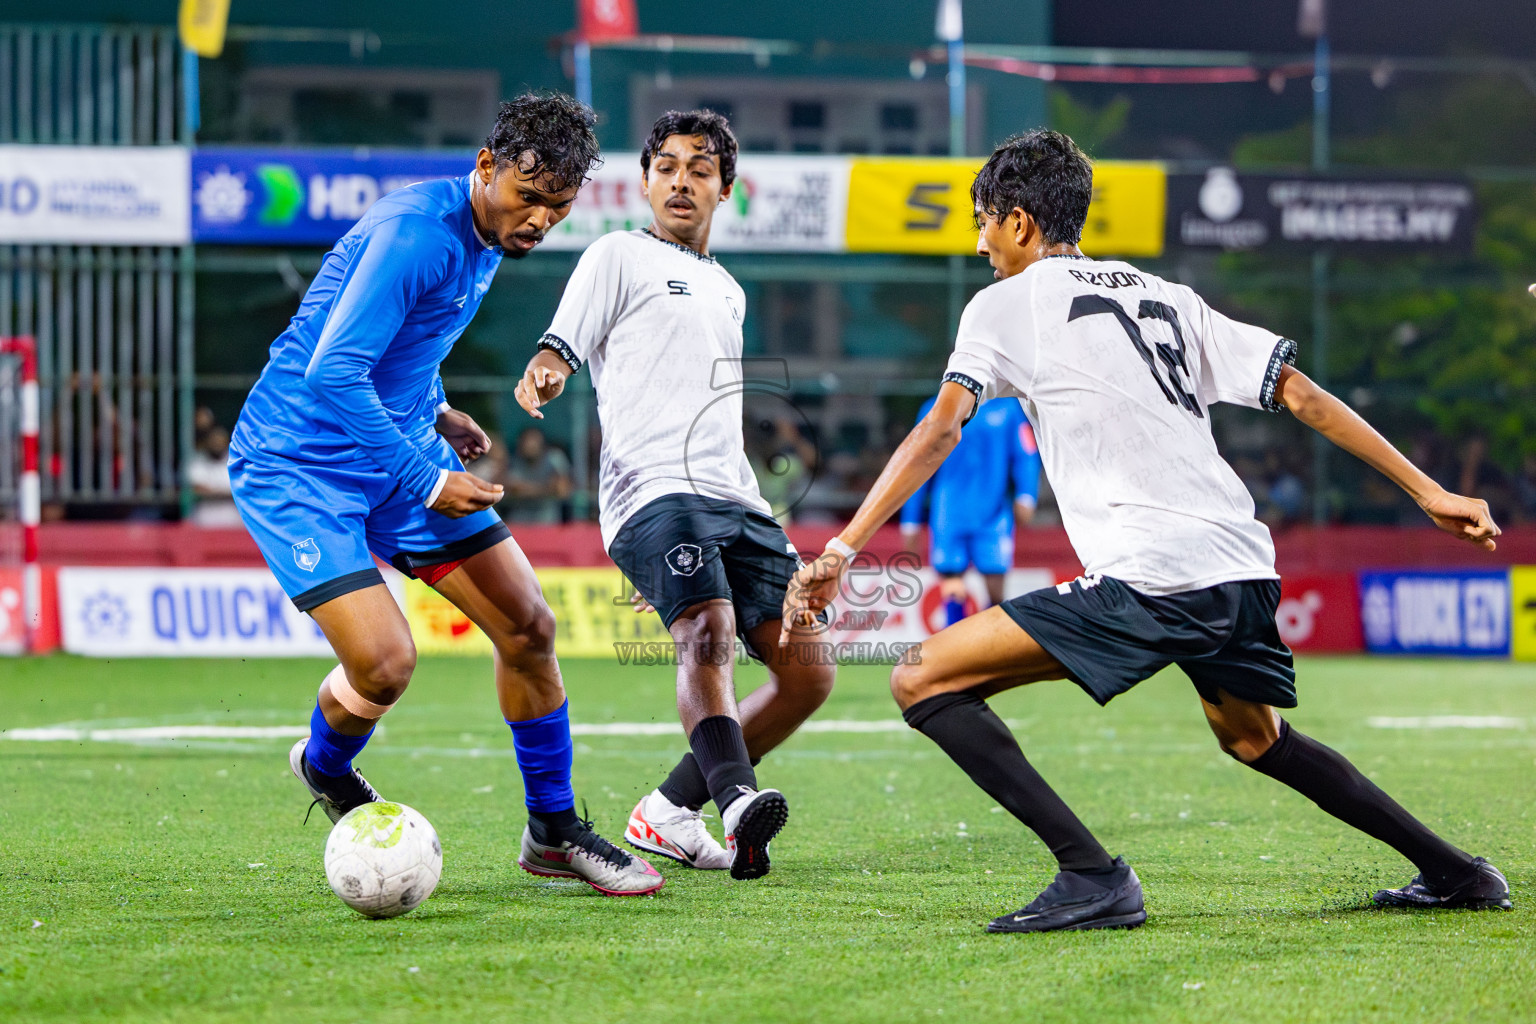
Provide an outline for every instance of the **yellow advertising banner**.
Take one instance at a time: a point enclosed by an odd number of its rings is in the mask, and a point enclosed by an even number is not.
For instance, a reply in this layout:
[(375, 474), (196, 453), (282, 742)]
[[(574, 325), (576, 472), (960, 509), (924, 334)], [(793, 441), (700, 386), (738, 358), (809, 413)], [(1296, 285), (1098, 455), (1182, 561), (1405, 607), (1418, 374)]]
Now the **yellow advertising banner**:
[(1510, 571), (1510, 589), (1512, 604), (1511, 627), (1511, 655), (1514, 660), (1536, 661), (1536, 566), (1515, 566)]
[[(627, 585), (617, 568), (551, 568), (536, 571), (545, 596), (557, 621), (557, 653), (564, 657), (615, 657), (615, 643), (671, 640), (655, 613), (637, 614), (627, 600)], [(491, 643), (460, 611), (425, 583), (412, 579), (406, 581), (406, 613), (418, 650), (424, 654), (490, 655)]]
[(178, 21), (180, 38), (184, 46), (203, 57), (214, 58), (220, 55), (224, 46), (230, 5), (230, 0), (181, 0)]
[[(969, 187), (983, 162), (978, 158), (855, 158), (852, 162), (846, 222), (846, 242), (848, 251), (933, 254), (974, 254), (977, 240)], [(1083, 252), (1096, 256), (1152, 257), (1163, 252), (1166, 193), (1166, 170), (1158, 163), (1101, 161), (1094, 166), (1094, 195), (1082, 241)]]

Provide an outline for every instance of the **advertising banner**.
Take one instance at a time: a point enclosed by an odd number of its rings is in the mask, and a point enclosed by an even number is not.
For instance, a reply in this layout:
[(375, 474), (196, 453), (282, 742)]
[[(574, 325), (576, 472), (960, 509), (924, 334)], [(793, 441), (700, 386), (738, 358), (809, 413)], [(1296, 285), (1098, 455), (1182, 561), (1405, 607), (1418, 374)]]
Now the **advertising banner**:
[[(0, 654), (20, 654), (26, 652), (26, 633), (24, 616), (23, 571), (20, 567), (0, 567)], [(33, 654), (57, 649), (59, 645), (59, 626), (57, 613), (56, 576), (55, 570), (44, 567), (40, 575), (40, 616)]]
[(196, 242), (259, 245), (331, 245), (345, 233), (381, 195), (415, 182), (463, 175), (473, 168), (474, 154), (376, 150), (340, 151), (287, 149), (212, 148), (195, 150), (192, 157), (192, 225)]
[[(664, 663), (674, 656), (670, 636), (655, 613), (635, 614), (623, 576), (616, 568), (549, 568), (536, 571), (557, 623), (556, 646), (561, 657), (615, 658), (626, 663), (647, 664)], [(944, 609), (935, 572), (915, 565), (907, 567), (896, 566), (850, 571), (841, 600), (832, 607), (831, 629), (822, 638), (838, 661), (894, 661), (903, 650), (945, 627)], [(410, 579), (405, 588), (405, 610), (420, 653), (489, 655), (491, 643), (461, 612), (426, 584)], [(1044, 569), (1015, 569), (1009, 571), (1005, 593), (1015, 595), (1056, 583), (1053, 575)], [(982, 578), (973, 572), (967, 575), (969, 613), (988, 605)]]
[(188, 150), (181, 147), (115, 147), (0, 145), (0, 239), (7, 243), (115, 245), (182, 245), (191, 241)]
[[(557, 621), (556, 650), (561, 657), (614, 658), (617, 644), (670, 642), (670, 637), (655, 614), (637, 614), (629, 602), (624, 577), (617, 568), (548, 568), (536, 570), (544, 595)], [(405, 581), (405, 612), (420, 654), (490, 655), (490, 640), (454, 606), (424, 582), (412, 579)]]
[(1364, 650), (1357, 579), (1352, 573), (1332, 573), (1328, 574), (1291, 575), (1281, 578), (1282, 594), (1276, 616), (1280, 637), (1292, 650), (1300, 652), (1358, 652)]
[(1510, 579), (1507, 570), (1385, 572), (1360, 574), (1361, 617), (1366, 647), (1373, 653), (1412, 653), (1475, 656), (1507, 656), (1510, 652)]
[[(200, 148), (193, 156), (193, 228), (198, 243), (298, 245), (330, 245), (340, 238), (380, 196), (411, 183), (466, 174), (474, 167), (475, 153)], [(841, 251), (847, 198), (848, 160), (840, 157), (762, 155), (741, 158), (732, 194), (719, 209), (710, 239), (713, 251), (790, 252)], [(543, 243), (550, 250), (580, 251), (608, 231), (642, 227), (651, 220), (651, 210), (640, 189), (641, 173), (638, 153), (611, 153), (578, 195), (569, 215)]]
[(1511, 617), (1511, 654), (1514, 659), (1524, 661), (1536, 661), (1536, 566), (1517, 566), (1510, 569)]
[(60, 568), (58, 609), (65, 651), (94, 656), (235, 656), (242, 657), (333, 656), (330, 646), (311, 618), (296, 609), (266, 569), (210, 568)]
[(1363, 249), (1434, 249), (1470, 252), (1475, 224), (1474, 193), (1468, 181), (1456, 179), (1430, 180), (1348, 179), (1302, 175), (1282, 176), (1239, 173), (1219, 166), (1204, 174), (1171, 174), (1167, 180), (1167, 245), (1236, 250), (1278, 246), (1309, 247), (1329, 245)]
[[(977, 242), (970, 188), (982, 162), (981, 158), (854, 158), (851, 168), (847, 217), (847, 247), (849, 251), (974, 255)], [(1094, 165), (1094, 195), (1082, 242), (1082, 251), (1095, 256), (1158, 256), (1163, 251), (1165, 172), (1159, 163), (1105, 162)]]
[[(711, 252), (836, 252), (844, 250), (844, 231), (849, 191), (849, 158), (836, 156), (748, 154), (739, 158), (732, 194), (718, 209), (710, 237)], [(603, 233), (643, 227), (651, 221), (651, 209), (641, 190), (642, 171), (638, 153), (610, 153), (574, 202), (570, 216), (552, 232), (545, 245), (553, 249), (582, 250)]]

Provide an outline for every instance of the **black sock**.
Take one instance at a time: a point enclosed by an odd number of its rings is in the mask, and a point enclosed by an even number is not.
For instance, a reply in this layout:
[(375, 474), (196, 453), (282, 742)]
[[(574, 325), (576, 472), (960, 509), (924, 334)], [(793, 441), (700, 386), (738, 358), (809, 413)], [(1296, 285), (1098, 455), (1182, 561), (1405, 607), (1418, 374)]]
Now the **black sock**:
[(1417, 867), (1432, 886), (1463, 875), (1473, 858), (1445, 841), (1416, 819), (1367, 778), (1341, 754), (1296, 731), (1282, 720), (1279, 738), (1261, 755), (1247, 766), (1296, 790), (1329, 814), (1396, 849)]
[(658, 791), (673, 804), (697, 811), (710, 799), (710, 788), (692, 752), (684, 755), (664, 782), (658, 787)]
[(707, 717), (699, 722), (690, 735), (690, 745), (698, 767), (706, 780), (708, 791), (721, 813), (740, 794), (736, 787), (742, 785), (755, 789), (756, 781), (740, 724), (736, 719), (723, 715)]
[(907, 723), (937, 743), (984, 791), (1038, 835), (1056, 857), (1062, 871), (1111, 871), (1115, 866), (1108, 853), (1026, 759), (1011, 732), (980, 696), (966, 692), (941, 694), (918, 702), (902, 712)]
[(555, 812), (529, 811), (529, 829), (534, 841), (543, 845), (558, 845), (564, 841), (573, 841), (583, 830), (583, 826), (573, 807)]

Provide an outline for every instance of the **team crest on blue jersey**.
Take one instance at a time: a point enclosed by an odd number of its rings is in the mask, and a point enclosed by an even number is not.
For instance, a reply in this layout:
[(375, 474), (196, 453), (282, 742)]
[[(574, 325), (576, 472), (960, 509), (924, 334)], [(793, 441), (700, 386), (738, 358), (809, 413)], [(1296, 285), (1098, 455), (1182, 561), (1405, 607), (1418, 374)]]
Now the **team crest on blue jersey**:
[(697, 545), (684, 543), (678, 545), (668, 552), (665, 558), (666, 563), (671, 571), (676, 575), (691, 576), (696, 572), (702, 560), (702, 549)]
[(305, 571), (313, 571), (320, 562), (322, 555), (313, 538), (309, 538), (292, 545), (295, 562), (299, 568)]

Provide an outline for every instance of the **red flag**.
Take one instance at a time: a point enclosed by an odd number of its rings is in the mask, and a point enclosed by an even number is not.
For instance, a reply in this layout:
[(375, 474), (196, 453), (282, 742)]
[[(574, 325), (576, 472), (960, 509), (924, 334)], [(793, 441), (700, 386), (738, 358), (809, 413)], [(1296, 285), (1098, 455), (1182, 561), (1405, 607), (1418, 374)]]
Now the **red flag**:
[(638, 17), (635, 0), (578, 0), (578, 20), (577, 33), (579, 38), (592, 42), (633, 37), (638, 31)]

